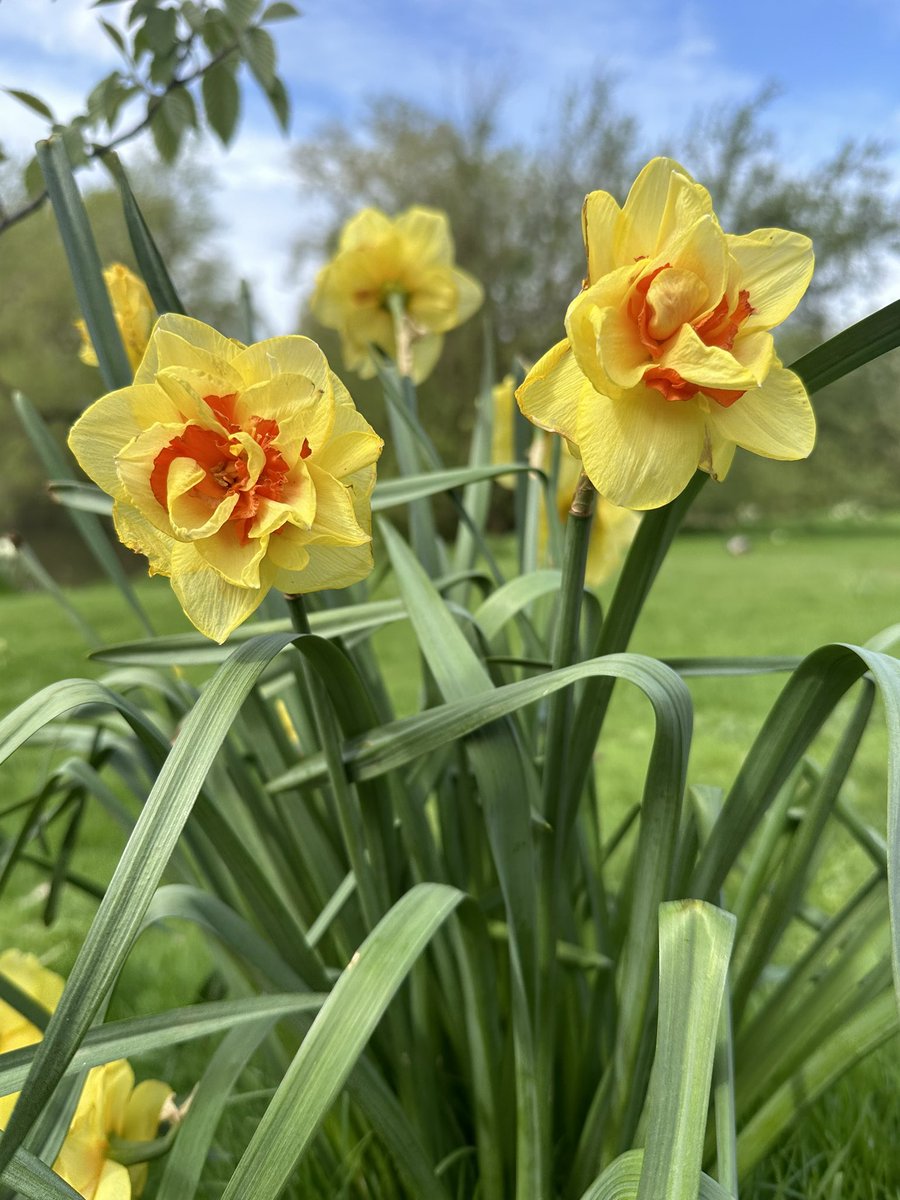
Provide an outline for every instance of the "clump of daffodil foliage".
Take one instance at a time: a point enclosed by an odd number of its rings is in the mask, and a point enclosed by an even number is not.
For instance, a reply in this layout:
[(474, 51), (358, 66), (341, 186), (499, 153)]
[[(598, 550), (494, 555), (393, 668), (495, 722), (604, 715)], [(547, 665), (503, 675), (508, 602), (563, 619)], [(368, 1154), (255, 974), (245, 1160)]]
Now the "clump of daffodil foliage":
[[(900, 811), (900, 671), (890, 630), (864, 646), (829, 645), (802, 659), (746, 658), (735, 631), (735, 657), (659, 660), (628, 652), (631, 634), (691, 501), (710, 479), (723, 483), (737, 448), (782, 461), (808, 456), (816, 430), (809, 395), (900, 341), (892, 312), (876, 314), (786, 368), (771, 333), (799, 304), (814, 266), (810, 240), (787, 230), (723, 231), (704, 187), (673, 159), (653, 159), (622, 204), (600, 189), (584, 201), (585, 279), (564, 316), (565, 337), (535, 364), (489, 363), (474, 409), (469, 461), (447, 465), (435, 449), (415, 385), (438, 368), (442, 343), (491, 293), (457, 264), (446, 216), (418, 206), (394, 217), (369, 208), (350, 220), (316, 282), (312, 310), (341, 336), (342, 365), (296, 331), (241, 341), (187, 317), (123, 175), (123, 195), (143, 280), (117, 265), (100, 274), (63, 149), (54, 143), (40, 154), (84, 305), (85, 358), (97, 360), (104, 383), (69, 435), (73, 459), (50, 486), (146, 628), (141, 639), (93, 649), (109, 674), (49, 687), (0, 722), (0, 756), (37, 735), (60, 754), (42, 788), (11, 814), (1, 884), (26, 861), (78, 881), (46, 848), (73, 849), (72, 805), (113, 806), (130, 831), (65, 983), (24, 952), (0, 957), (0, 1173), (18, 1193), (181, 1200), (190, 1195), (431, 1200), (729, 1200), (779, 1143), (805, 1104), (897, 1031), (895, 899)], [(185, 1010), (106, 1021), (108, 996), (145, 929), (193, 922), (216, 960), (215, 984)], [(784, 687), (727, 791), (694, 774), (691, 676), (717, 676), (737, 691), (748, 674), (783, 672)], [(880, 691), (889, 736), (887, 848), (854, 815), (844, 786)], [(644, 789), (629, 810), (606, 773), (605, 720), (614, 686), (643, 696), (651, 750), (633, 763)], [(870, 855), (871, 875), (826, 913), (807, 902), (836, 816)], [(110, 546), (114, 536), (168, 580), (190, 624), (159, 634)], [(205, 1037), (206, 1068), (172, 1084), (133, 1082), (141, 1054)], [(353, 375), (380, 378), (388, 420), (377, 431), (353, 401)], [(487, 526), (494, 483), (511, 491), (515, 528), (499, 547)], [(16, 408), (43, 454), (48, 434), (21, 395)], [(446, 492), (457, 520), (443, 535), (432, 504)], [(398, 709), (393, 686), (401, 674), (419, 702)], [(399, 471), (375, 475), (386, 442)], [(259, 1119), (231, 1119), (250, 1093)], [(828, 758), (815, 739), (829, 721)]]

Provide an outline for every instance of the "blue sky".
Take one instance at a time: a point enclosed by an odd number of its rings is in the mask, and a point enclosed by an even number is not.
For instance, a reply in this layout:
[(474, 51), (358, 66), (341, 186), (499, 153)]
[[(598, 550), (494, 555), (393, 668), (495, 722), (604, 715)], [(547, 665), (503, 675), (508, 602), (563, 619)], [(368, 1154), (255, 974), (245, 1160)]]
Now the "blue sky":
[[(638, 117), (648, 137), (670, 145), (691, 114), (750, 97), (769, 80), (779, 83), (782, 92), (767, 111), (785, 157), (805, 162), (821, 158), (849, 136), (891, 141), (890, 164), (900, 187), (900, 8), (894, 0), (771, 0), (740, 4), (709, 0), (569, 0), (566, 4), (521, 0), (304, 0), (302, 19), (273, 27), (294, 106), (294, 136), (307, 136), (330, 115), (353, 121), (370, 95), (392, 90), (446, 113), (464, 113), (470, 90), (502, 76), (512, 89), (503, 115), (505, 135), (525, 142), (543, 128), (550, 100), (600, 68), (617, 78), (620, 105)], [(201, 152), (219, 176), (218, 204), (231, 255), (255, 284), (273, 330), (284, 331), (308, 279), (294, 277), (285, 253), (306, 212), (287, 163), (286, 146), (263, 102), (249, 84), (241, 133), (227, 154), (206, 143)], [(90, 0), (0, 0), (0, 84), (37, 91), (64, 117), (72, 113), (92, 83), (116, 64), (115, 51), (97, 32)], [(26, 153), (43, 126), (11, 100), (0, 96), (0, 141), (12, 150)], [(101, 11), (108, 18), (121, 11), (114, 5)], [(898, 292), (896, 277), (885, 286)]]

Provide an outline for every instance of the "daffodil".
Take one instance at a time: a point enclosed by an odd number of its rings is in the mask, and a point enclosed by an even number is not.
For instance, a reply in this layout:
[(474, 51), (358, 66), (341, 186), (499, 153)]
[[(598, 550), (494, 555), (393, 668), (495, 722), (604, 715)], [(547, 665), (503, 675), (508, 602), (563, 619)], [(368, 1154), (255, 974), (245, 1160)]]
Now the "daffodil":
[(777, 359), (770, 330), (788, 317), (806, 291), (813, 269), (812, 243), (805, 235), (777, 229), (760, 229), (740, 237), (722, 232), (707, 191), (673, 160), (656, 157), (641, 171), (622, 209), (608, 193), (596, 191), (586, 197), (582, 222), (589, 270), (582, 293), (568, 306), (565, 338), (540, 358), (516, 393), (522, 412), (538, 426), (562, 434), (580, 454), (587, 474), (600, 494), (629, 509), (660, 507), (681, 493), (698, 466), (718, 480), (727, 474), (737, 445), (772, 460), (806, 458), (815, 442), (815, 419), (801, 380)]
[[(591, 587), (599, 586), (616, 570), (636, 531), (640, 519), (635, 512), (618, 506), (598, 495), (596, 502), (589, 542), (584, 581)], [(493, 406), (492, 459), (494, 463), (514, 462), (516, 457), (513, 444), (514, 382), (512, 375), (508, 375), (492, 389)], [(561, 443), (555, 497), (558, 520), (565, 524), (582, 467), (580, 460), (569, 451), (566, 442)], [(553, 449), (552, 440), (537, 432), (530, 456), (531, 464), (549, 470)], [(545, 507), (541, 504), (538, 526), (538, 542), (541, 553), (545, 553), (548, 540), (548, 521)], [(514, 487), (515, 475), (503, 475), (496, 480), (503, 487)]]
[(118, 1060), (96, 1068), (89, 1073), (67, 1135), (54, 1164), (54, 1171), (87, 1200), (130, 1200), (141, 1195), (147, 1176), (147, 1166), (143, 1162), (127, 1167), (114, 1160), (115, 1138), (130, 1142), (150, 1142), (155, 1138), (163, 1106), (172, 1094), (172, 1088), (159, 1080), (146, 1080), (135, 1086), (133, 1070), (126, 1060)]
[[(43, 967), (36, 956), (12, 948), (0, 953), (0, 974), (50, 1013), (55, 1009), (63, 990), (64, 980), (57, 974)], [(40, 1029), (8, 1003), (0, 998), (0, 1055), (40, 1042), (43, 1035)], [(0, 1129), (4, 1128), (18, 1098), (18, 1093), (0, 1096)]]
[(417, 384), (428, 376), (440, 355), (444, 334), (469, 318), (483, 303), (482, 287), (471, 275), (454, 266), (454, 246), (446, 213), (416, 205), (393, 219), (373, 207), (362, 210), (343, 227), (335, 257), (319, 272), (311, 307), (321, 324), (339, 331), (346, 365), (366, 379), (376, 373), (370, 347), (377, 346), (396, 361), (399, 353), (391, 297), (398, 297), (410, 334), (410, 375)]
[(372, 568), (370, 496), (383, 443), (356, 409), (316, 343), (299, 336), (273, 338), (247, 347), (186, 316), (167, 315), (158, 320), (132, 386), (110, 393), (91, 406), (71, 429), (69, 444), (88, 477), (114, 498), (113, 518), (120, 540), (149, 560), (150, 572), (168, 576), (185, 613), (201, 632), (220, 642), (254, 611), (272, 586), (292, 594), (344, 587), (366, 576)]
[[(144, 354), (156, 316), (155, 309), (148, 290), (143, 280), (121, 263), (114, 263), (102, 272), (111, 302), (115, 319), (132, 369), (136, 369)], [(77, 320), (75, 324), (81, 335), (83, 343), (78, 356), (87, 366), (98, 366), (98, 360), (84, 320)]]

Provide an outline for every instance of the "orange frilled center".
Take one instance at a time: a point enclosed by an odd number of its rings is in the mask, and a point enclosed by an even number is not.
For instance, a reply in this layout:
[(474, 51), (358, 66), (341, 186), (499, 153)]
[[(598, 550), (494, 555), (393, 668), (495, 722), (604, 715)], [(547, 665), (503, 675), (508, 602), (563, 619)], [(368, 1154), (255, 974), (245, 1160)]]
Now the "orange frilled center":
[[(717, 305), (703, 316), (689, 322), (700, 339), (708, 346), (714, 346), (730, 351), (743, 323), (753, 311), (747, 290), (740, 290), (734, 308), (730, 307), (727, 295), (723, 295)], [(640, 340), (654, 361), (662, 357), (669, 339), (655, 336), (652, 329), (656, 314), (648, 294), (651, 286), (658, 276), (672, 269), (671, 264), (666, 263), (645, 275), (635, 284), (628, 305), (629, 315), (635, 323)], [(744, 394), (742, 390), (702, 388), (685, 380), (675, 369), (650, 365), (643, 375), (643, 383), (658, 391), (667, 401), (687, 401), (701, 392), (724, 407), (730, 406)]]
[[(249, 529), (263, 499), (281, 501), (290, 468), (274, 442), (279, 436), (279, 424), (273, 419), (253, 416), (243, 427), (236, 422), (234, 412), (236, 394), (222, 396), (206, 396), (204, 400), (226, 432), (221, 432), (190, 423), (156, 455), (150, 477), (150, 486), (156, 500), (166, 510), (168, 477), (172, 463), (179, 458), (191, 458), (204, 472), (204, 477), (191, 490), (191, 495), (206, 501), (212, 513), (225, 498), (237, 493), (238, 499), (227, 520), (242, 522), (241, 541), (247, 542)], [(265, 461), (255, 481), (251, 480), (245, 446), (233, 435), (238, 432), (249, 433), (265, 455)], [(305, 437), (299, 455), (303, 460), (312, 453), (308, 441)]]

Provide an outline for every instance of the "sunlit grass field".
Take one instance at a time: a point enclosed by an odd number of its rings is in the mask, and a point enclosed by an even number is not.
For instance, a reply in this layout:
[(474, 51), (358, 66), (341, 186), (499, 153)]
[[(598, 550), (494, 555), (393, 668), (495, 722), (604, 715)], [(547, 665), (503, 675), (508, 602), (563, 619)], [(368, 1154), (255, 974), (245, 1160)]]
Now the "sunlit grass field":
[[(746, 554), (730, 555), (724, 535), (685, 535), (673, 548), (638, 627), (632, 649), (660, 657), (735, 655), (802, 655), (829, 641), (863, 642), (900, 619), (900, 534), (876, 526), (870, 530), (811, 534), (786, 530), (751, 536)], [(900, 1118), (895, 1101), (900, 1059), (895, 1042), (872, 1063), (865, 1064), (805, 1118), (793, 1140), (745, 1195), (856, 1200), (894, 1200), (900, 1193)], [(0, 593), (0, 714), (41, 688), (67, 676), (102, 675), (109, 667), (88, 661), (79, 635), (48, 596)], [(695, 704), (695, 735), (688, 781), (727, 788), (784, 679), (773, 676), (689, 681)], [(194, 1001), (212, 966), (196, 933), (174, 929), (145, 934), (122, 977), (111, 1015), (152, 1011)], [(18, 873), (0, 905), (0, 945), (34, 950), (62, 974), (69, 968), (95, 902), (71, 889), (65, 896), (57, 923), (48, 930), (41, 921), (41, 875), (29, 870)], [(607, 837), (626, 808), (639, 799), (651, 732), (650, 712), (640, 698), (619, 687), (599, 750), (598, 773)], [(877, 712), (844, 796), (865, 820), (883, 833), (885, 824), (886, 742)], [(398, 713), (417, 705), (420, 684), (410, 630), (402, 622), (379, 631), (373, 643), (387, 665)], [(832, 909), (860, 881), (866, 861), (847, 838), (835, 833), (820, 868), (814, 900), (825, 909)], [(100, 812), (86, 822), (74, 869), (101, 883), (110, 876), (125, 835)], [(103, 585), (73, 590), (72, 599), (108, 641), (139, 637), (139, 630), (117, 593)], [(39, 787), (51, 752), (43, 748), (22, 753), (0, 773), (0, 806)], [(160, 633), (188, 628), (163, 580), (141, 582), (139, 591)], [(207, 1051), (199, 1046), (158, 1056), (146, 1066), (186, 1092)], [(827, 729), (813, 755), (823, 763), (831, 740)]]

